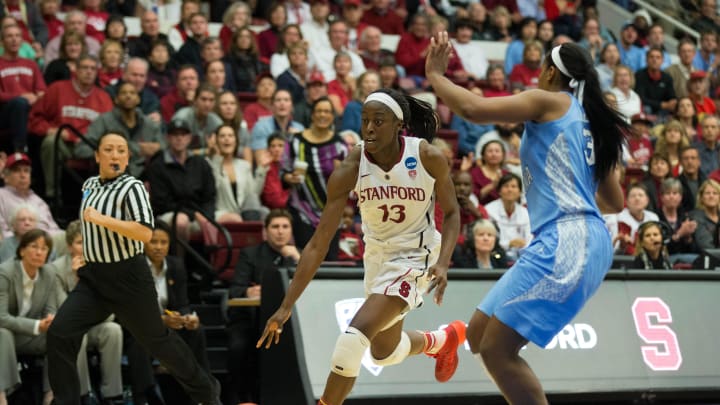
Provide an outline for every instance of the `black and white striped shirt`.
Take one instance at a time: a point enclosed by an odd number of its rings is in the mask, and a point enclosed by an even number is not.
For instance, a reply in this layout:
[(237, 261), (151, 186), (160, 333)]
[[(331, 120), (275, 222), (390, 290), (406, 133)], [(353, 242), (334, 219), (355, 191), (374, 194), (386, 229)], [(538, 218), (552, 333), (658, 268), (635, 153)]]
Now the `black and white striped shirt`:
[[(80, 210), (80, 219), (86, 207), (93, 207), (100, 213), (120, 220), (137, 222), (152, 228), (154, 227), (153, 215), (147, 192), (142, 182), (127, 174), (123, 174), (114, 179), (103, 183), (97, 175), (85, 181), (82, 188), (83, 195)], [(143, 253), (145, 243), (128, 238), (106, 228), (83, 220), (82, 224), (83, 250), (85, 261), (95, 263), (113, 263), (128, 259)]]

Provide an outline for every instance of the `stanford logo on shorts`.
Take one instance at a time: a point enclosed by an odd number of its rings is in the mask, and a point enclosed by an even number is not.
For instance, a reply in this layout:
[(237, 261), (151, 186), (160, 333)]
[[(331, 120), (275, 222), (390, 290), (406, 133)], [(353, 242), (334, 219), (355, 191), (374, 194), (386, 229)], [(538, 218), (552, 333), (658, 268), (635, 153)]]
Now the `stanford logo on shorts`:
[[(344, 333), (356, 313), (366, 300), (362, 298), (352, 298), (339, 301), (335, 303), (335, 308), (336, 318), (341, 333)], [(383, 367), (375, 364), (372, 359), (369, 348), (364, 353), (362, 360), (362, 366), (375, 376), (379, 376), (382, 371)]]

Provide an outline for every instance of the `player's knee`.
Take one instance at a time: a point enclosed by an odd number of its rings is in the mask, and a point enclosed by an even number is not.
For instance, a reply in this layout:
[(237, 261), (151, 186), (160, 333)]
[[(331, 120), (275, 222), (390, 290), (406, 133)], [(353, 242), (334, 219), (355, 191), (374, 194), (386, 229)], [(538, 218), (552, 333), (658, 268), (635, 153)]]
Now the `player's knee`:
[(476, 322), (474, 325), (473, 320), (471, 320), (466, 330), (466, 338), (469, 345), (472, 353), (476, 354), (480, 353), (480, 344), (483, 338), (484, 328), (479, 328)]
[(484, 336), (479, 343), (477, 349), (482, 358), (483, 362), (488, 370), (493, 370), (497, 367), (508, 363), (510, 355), (502, 345), (498, 345), (496, 339), (493, 339), (489, 336)]
[(378, 359), (375, 353), (372, 353), (374, 363), (380, 366), (388, 366), (400, 363), (408, 356), (411, 348), (411, 344), (409, 336), (404, 332), (402, 332), (400, 339), (398, 343), (393, 352), (384, 358)]
[(359, 373), (362, 358), (370, 343), (367, 337), (360, 331), (353, 327), (349, 327), (346, 331), (338, 337), (331, 360), (331, 364), (332, 372), (344, 377), (357, 377)]

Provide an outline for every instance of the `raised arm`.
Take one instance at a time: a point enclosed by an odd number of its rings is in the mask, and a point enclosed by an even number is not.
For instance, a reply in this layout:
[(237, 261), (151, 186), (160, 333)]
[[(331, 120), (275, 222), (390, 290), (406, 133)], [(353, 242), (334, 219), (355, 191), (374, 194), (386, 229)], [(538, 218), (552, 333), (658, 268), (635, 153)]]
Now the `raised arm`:
[(543, 122), (556, 119), (563, 115), (569, 106), (571, 100), (568, 96), (561, 93), (538, 90), (531, 90), (507, 97), (495, 97), (490, 99), (477, 96), (466, 89), (455, 84), (444, 75), (447, 68), (451, 48), (447, 32), (441, 32), (432, 38), (426, 62), (426, 75), (436, 95), (455, 113), (466, 120), (478, 123), (503, 122), (513, 123), (528, 121), (536, 121)]
[(260, 348), (267, 338), (266, 349), (274, 342), (278, 343), (282, 327), (290, 316), (292, 308), (317, 271), (328, 250), (330, 242), (337, 231), (340, 223), (343, 211), (347, 203), (348, 196), (357, 181), (358, 167), (360, 159), (360, 148), (356, 147), (329, 178), (327, 189), (327, 202), (323, 211), (318, 225), (312, 237), (304, 249), (292, 280), (279, 309), (268, 320), (264, 331), (256, 346)]

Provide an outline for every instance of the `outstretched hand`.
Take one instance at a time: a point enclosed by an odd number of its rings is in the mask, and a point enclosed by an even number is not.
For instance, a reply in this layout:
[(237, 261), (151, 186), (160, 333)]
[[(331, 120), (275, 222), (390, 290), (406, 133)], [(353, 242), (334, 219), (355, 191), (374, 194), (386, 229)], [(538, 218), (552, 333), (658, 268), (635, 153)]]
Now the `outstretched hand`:
[(269, 349), (272, 343), (278, 344), (282, 331), (282, 327), (291, 315), (291, 311), (280, 307), (268, 320), (262, 335), (256, 344), (256, 348), (261, 348), (265, 343), (265, 348)]
[(430, 266), (427, 276), (430, 281), (430, 285), (427, 291), (429, 293), (435, 290), (435, 294), (433, 298), (434, 302), (438, 305), (441, 305), (447, 283), (447, 274), (448, 268), (443, 266), (436, 265)]
[(450, 45), (448, 33), (445, 31), (441, 31), (431, 38), (431, 41), (428, 50), (425, 67), (426, 75), (428, 77), (434, 74), (444, 75), (447, 70), (452, 46)]

